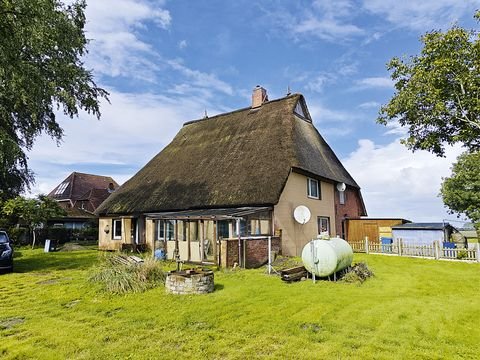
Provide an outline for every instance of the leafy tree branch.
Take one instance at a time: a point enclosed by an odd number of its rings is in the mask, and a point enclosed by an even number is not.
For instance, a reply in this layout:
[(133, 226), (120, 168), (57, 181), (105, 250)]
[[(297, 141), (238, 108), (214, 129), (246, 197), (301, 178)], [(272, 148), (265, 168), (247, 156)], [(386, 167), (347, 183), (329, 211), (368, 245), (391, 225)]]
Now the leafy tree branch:
[(29, 186), (34, 180), (33, 175), (28, 168), (26, 151), (31, 150), (36, 138), (42, 134), (50, 136), (59, 143), (64, 135), (56, 117), (60, 111), (69, 118), (76, 117), (81, 109), (100, 118), (100, 98), (108, 99), (108, 92), (97, 86), (93, 78), (92, 71), (85, 68), (82, 58), (87, 52), (88, 41), (85, 36), (84, 29), (86, 19), (84, 13), (86, 6), (85, 0), (76, 0), (68, 6), (57, 0), (2, 0), (0, 4), (0, 147), (3, 151), (8, 146), (14, 147), (0, 163), (0, 175), (11, 180), (7, 182), (0, 182), (0, 199), (17, 194)]

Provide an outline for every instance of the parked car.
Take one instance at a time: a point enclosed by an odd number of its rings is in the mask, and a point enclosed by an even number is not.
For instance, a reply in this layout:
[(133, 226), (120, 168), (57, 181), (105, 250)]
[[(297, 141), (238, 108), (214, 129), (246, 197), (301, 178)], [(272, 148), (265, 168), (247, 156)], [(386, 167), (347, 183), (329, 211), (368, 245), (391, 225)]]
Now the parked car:
[(5, 270), (11, 272), (13, 271), (13, 249), (8, 236), (6, 232), (4, 231), (0, 231), (0, 271), (4, 271)]

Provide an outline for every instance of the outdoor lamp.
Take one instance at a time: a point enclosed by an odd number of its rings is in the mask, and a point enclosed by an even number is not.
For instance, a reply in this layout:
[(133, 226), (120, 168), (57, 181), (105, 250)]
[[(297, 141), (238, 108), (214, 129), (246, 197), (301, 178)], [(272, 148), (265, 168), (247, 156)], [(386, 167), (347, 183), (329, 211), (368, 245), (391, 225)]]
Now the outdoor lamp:
[(110, 231), (110, 226), (107, 224), (104, 229), (104, 231), (107, 235)]

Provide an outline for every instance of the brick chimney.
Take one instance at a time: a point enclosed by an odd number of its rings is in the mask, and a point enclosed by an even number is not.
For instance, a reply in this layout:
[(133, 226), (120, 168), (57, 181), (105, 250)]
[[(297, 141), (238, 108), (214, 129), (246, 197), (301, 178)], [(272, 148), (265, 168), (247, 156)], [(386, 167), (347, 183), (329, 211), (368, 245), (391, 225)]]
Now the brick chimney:
[(266, 89), (258, 85), (253, 89), (252, 98), (252, 108), (256, 108), (261, 106), (264, 102), (268, 101), (268, 97)]

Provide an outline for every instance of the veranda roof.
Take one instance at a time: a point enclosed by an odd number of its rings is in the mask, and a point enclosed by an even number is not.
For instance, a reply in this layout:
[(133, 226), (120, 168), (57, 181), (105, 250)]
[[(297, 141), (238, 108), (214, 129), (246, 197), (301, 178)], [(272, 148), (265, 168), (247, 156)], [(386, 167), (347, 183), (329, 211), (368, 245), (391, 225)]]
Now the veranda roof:
[(163, 212), (146, 214), (147, 219), (160, 220), (160, 219), (171, 220), (231, 220), (242, 219), (246, 216), (258, 213), (272, 210), (272, 207), (242, 207), (238, 208), (208, 209), (191, 210), (171, 212)]

